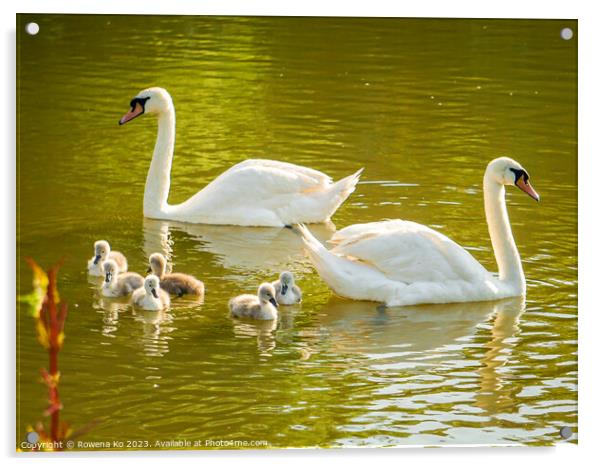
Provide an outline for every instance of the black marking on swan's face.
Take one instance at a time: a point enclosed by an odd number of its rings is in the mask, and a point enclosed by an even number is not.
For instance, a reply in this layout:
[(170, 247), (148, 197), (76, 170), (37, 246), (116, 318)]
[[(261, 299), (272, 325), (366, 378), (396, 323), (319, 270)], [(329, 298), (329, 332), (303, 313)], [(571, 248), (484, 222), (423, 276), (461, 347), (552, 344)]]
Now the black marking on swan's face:
[(144, 113), (145, 109), (145, 105), (147, 101), (152, 97), (149, 96), (147, 97), (137, 97), (131, 100), (130, 105), (132, 111), (134, 111), (137, 103), (139, 103), (142, 108), (142, 113)]
[(510, 169), (514, 174), (515, 178), (514, 182), (515, 186), (535, 200), (539, 202), (540, 198), (539, 195), (529, 183), (529, 175), (524, 169), (520, 169), (510, 168)]
[(528, 182), (529, 178), (529, 174), (523, 169), (519, 169), (511, 168), (509, 169), (514, 173), (515, 177), (515, 186), (521, 178), (526, 182)]

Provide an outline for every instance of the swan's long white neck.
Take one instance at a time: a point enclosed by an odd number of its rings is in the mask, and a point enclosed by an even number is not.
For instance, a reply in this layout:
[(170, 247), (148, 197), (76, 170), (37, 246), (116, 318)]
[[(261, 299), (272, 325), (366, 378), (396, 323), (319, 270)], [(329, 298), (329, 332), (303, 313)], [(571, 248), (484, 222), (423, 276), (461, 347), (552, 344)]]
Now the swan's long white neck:
[(484, 178), (484, 200), (486, 217), (490, 236), (498, 268), (500, 281), (520, 290), (521, 294), (525, 292), (526, 287), (525, 278), (519, 253), (515, 244), (507, 212), (505, 198), (505, 187), (501, 184), (490, 174), (486, 172)]
[(160, 218), (162, 213), (165, 213), (168, 207), (168, 198), (170, 187), (170, 175), (175, 142), (175, 112), (172, 101), (170, 101), (167, 109), (159, 114), (158, 123), (158, 131), (157, 138), (151, 163), (147, 176), (144, 197), (144, 215), (148, 217)]

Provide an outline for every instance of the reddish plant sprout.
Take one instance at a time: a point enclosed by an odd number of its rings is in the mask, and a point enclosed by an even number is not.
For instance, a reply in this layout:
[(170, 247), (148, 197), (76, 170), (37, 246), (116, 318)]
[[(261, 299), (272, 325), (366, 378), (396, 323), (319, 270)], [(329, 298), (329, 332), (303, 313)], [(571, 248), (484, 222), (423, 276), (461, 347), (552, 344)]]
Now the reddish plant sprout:
[(31, 314), (35, 321), (38, 342), (47, 350), (49, 361), (49, 369), (41, 368), (41, 380), (48, 388), (48, 405), (43, 415), (50, 418), (48, 429), (41, 420), (28, 430), (38, 433), (39, 439), (31, 449), (35, 451), (44, 450), (58, 451), (63, 449), (66, 441), (82, 435), (90, 430), (97, 421), (94, 421), (74, 432), (68, 424), (60, 421), (60, 413), (63, 407), (58, 391), (60, 376), (58, 354), (62, 348), (65, 337), (64, 330), (65, 321), (67, 316), (67, 306), (66, 302), (61, 302), (57, 287), (57, 277), (60, 264), (56, 264), (46, 272), (32, 259), (28, 257), (27, 261), (33, 272), (33, 291), (28, 295), (20, 297), (20, 301), (28, 306)]
[[(62, 348), (65, 336), (64, 327), (67, 314), (67, 306), (66, 302), (61, 302), (57, 287), (57, 277), (60, 264), (56, 264), (46, 272), (32, 259), (28, 257), (27, 261), (33, 272), (33, 291), (29, 295), (22, 297), (21, 301), (29, 304), (30, 312), (34, 318), (38, 341), (48, 353), (49, 361), (49, 369), (41, 368), (42, 381), (48, 388), (48, 405), (43, 415), (50, 418), (49, 430), (45, 428), (43, 422), (38, 422), (33, 430), (39, 435), (38, 445), (50, 445), (44, 449), (60, 450), (65, 441), (72, 433), (68, 425), (60, 422), (60, 412), (63, 408), (58, 391), (60, 376), (58, 354)], [(34, 450), (43, 449), (36, 446)]]

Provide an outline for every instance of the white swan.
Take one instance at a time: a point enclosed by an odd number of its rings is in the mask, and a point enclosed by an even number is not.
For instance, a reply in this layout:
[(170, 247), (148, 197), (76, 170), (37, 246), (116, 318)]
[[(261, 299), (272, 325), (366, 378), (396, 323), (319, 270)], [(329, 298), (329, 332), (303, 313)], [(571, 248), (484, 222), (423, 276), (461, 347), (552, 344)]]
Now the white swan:
[(338, 295), (354, 299), (384, 302), (387, 306), (496, 300), (526, 294), (526, 284), (520, 257), (513, 238), (505, 203), (505, 185), (515, 185), (538, 202), (539, 196), (529, 183), (529, 176), (522, 166), (510, 158), (503, 157), (491, 161), (485, 172), (483, 184), (486, 217), (490, 236), (499, 270), (498, 278), (490, 273), (464, 249), (444, 235), (425, 226), (409, 221), (393, 220), (348, 226), (336, 233), (331, 240), (336, 245), (329, 251), (303, 226), (299, 227), (310, 258), (321, 277)]
[(145, 113), (158, 115), (158, 133), (152, 160), (146, 181), (144, 197), (144, 216), (157, 219), (175, 220), (184, 222), (227, 225), (280, 227), (297, 223), (320, 223), (328, 221), (337, 209), (354, 190), (362, 170), (335, 183), (325, 174), (315, 170), (288, 163), (269, 160), (247, 160), (232, 167), (218, 177), (203, 189), (181, 204), (169, 205), (170, 174), (175, 140), (175, 111), (171, 97), (165, 89), (155, 87), (141, 91), (130, 103), (131, 109), (118, 122), (124, 124)]

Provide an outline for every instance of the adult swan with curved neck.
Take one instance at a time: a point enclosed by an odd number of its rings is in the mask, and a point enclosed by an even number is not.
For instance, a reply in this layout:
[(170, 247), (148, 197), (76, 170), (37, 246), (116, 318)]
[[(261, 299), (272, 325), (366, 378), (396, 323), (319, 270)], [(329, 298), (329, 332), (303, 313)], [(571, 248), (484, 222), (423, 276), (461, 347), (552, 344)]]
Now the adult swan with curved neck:
[(353, 299), (383, 302), (388, 306), (398, 306), (431, 303), (444, 303), (494, 300), (526, 294), (526, 283), (519, 254), (514, 241), (505, 204), (505, 185), (514, 185), (539, 202), (539, 196), (529, 183), (529, 175), (520, 164), (510, 158), (502, 157), (490, 162), (484, 174), (484, 200), (487, 223), (499, 271), (498, 277), (490, 273), (463, 248), (444, 235), (425, 226), (409, 221), (393, 220), (354, 225), (345, 228), (336, 233), (330, 241), (336, 245), (329, 251), (303, 226), (299, 227), (310, 258), (321, 277), (337, 294)]
[(130, 103), (131, 109), (118, 121), (122, 125), (145, 113), (158, 115), (158, 133), (152, 160), (146, 181), (144, 197), (144, 216), (151, 218), (196, 223), (229, 225), (281, 227), (299, 222), (308, 223), (318, 223), (327, 222), (337, 209), (355, 189), (361, 170), (335, 183), (326, 175), (316, 170), (288, 163), (268, 160), (247, 160), (234, 166), (219, 176), (203, 189), (181, 204), (169, 205), (170, 174), (175, 142), (175, 111), (171, 97), (165, 89), (155, 87), (141, 91)]

